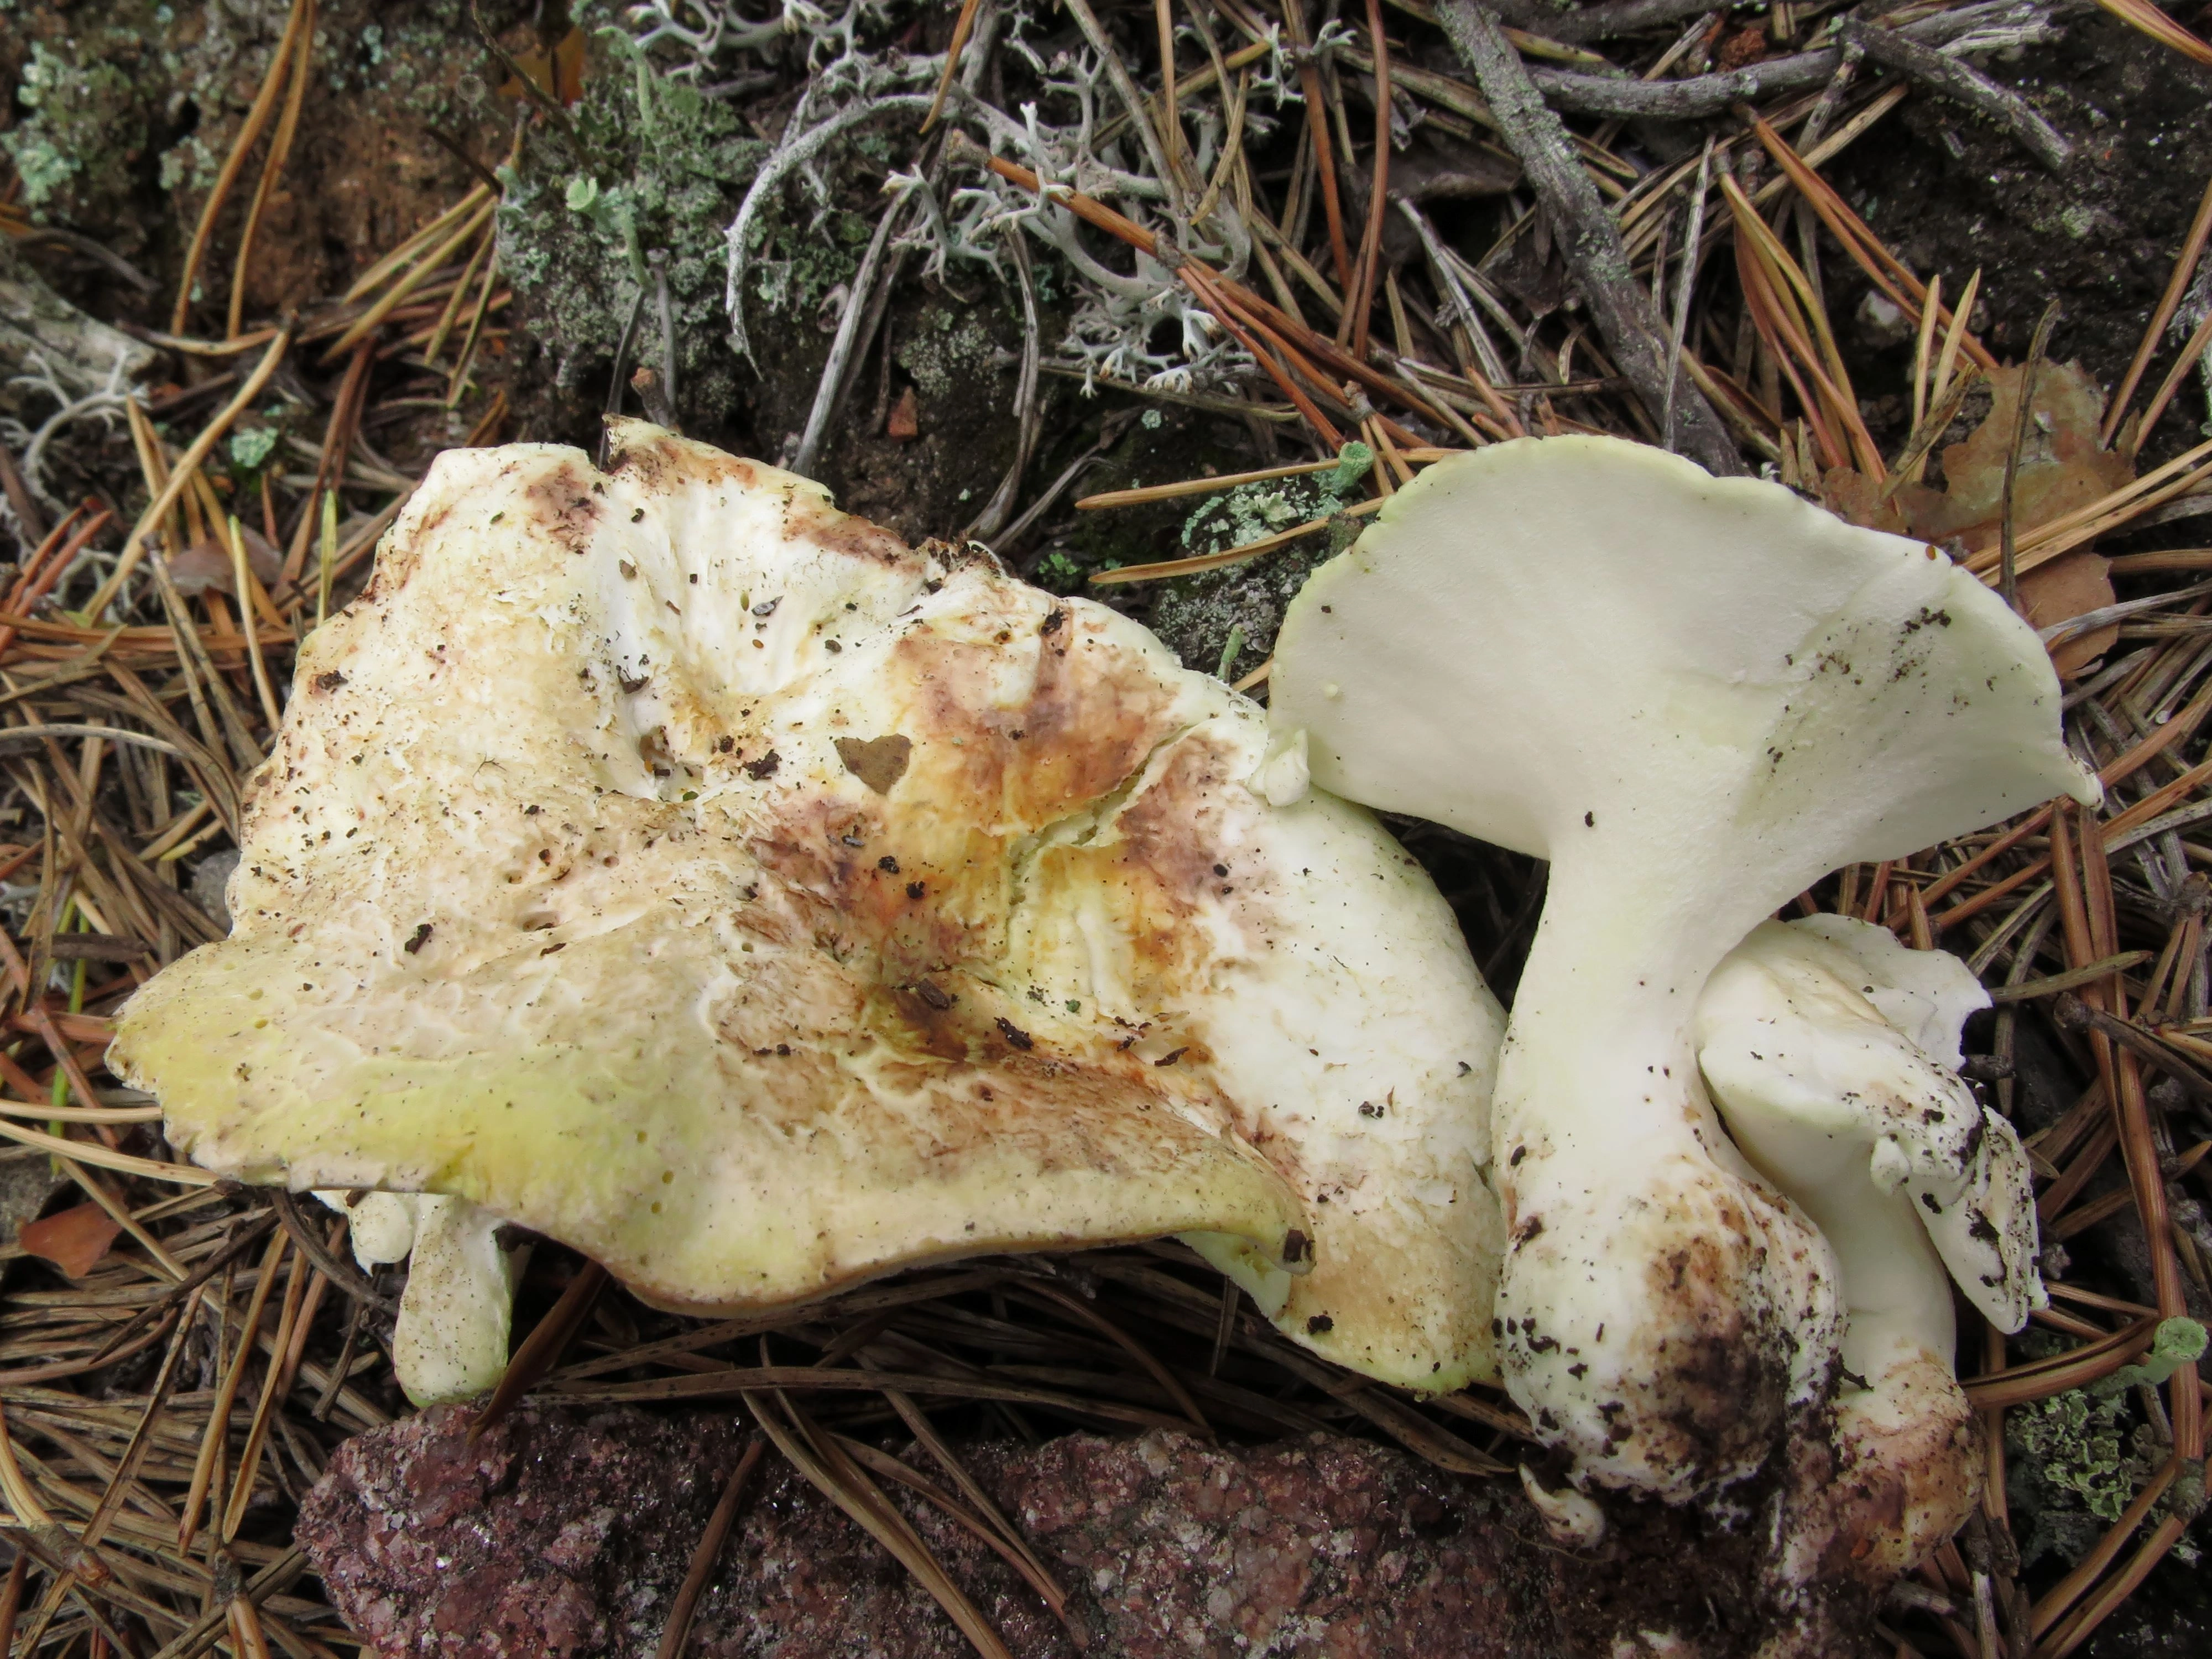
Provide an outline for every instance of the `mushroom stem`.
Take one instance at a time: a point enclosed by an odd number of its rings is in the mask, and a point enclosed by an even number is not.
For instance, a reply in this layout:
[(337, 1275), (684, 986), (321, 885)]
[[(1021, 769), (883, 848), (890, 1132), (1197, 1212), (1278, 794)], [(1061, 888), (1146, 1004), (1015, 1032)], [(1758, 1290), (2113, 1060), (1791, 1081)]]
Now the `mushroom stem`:
[(1690, 1018), (1711, 963), (1747, 927), (1741, 898), (1697, 884), (1662, 905), (1627, 824), (1608, 835), (1602, 825), (1553, 870), (1545, 914), (1518, 990), (1492, 1109), (1510, 1243), (1498, 1304), (1505, 1383), (1547, 1440), (1571, 1449), (1582, 1474), (1677, 1500), (1752, 1473), (1773, 1449), (1792, 1408), (1810, 1401), (1840, 1324), (1840, 1306), (1820, 1238), (1801, 1213), (1759, 1180), (1728, 1140), (1699, 1077)]
[[(1713, 477), (1680, 459), (1612, 439), (1579, 436), (1502, 443), (1437, 465), (1396, 495), (1354, 545), (1309, 578), (1279, 635), (1269, 714), (1285, 738), (1303, 729), (1316, 787), (1434, 821), (1552, 863), (1544, 915), (1512, 1009), (1493, 1104), (1494, 1149), (1510, 1241), (1496, 1306), (1502, 1371), (1543, 1440), (1574, 1454), (1576, 1475), (1679, 1500), (1705, 1496), (1808, 1443), (1844, 1319), (1834, 1258), (1807, 1216), (1730, 1146), (1698, 1073), (1695, 1014), (1708, 977), (1753, 925), (1838, 863), (1899, 858), (2064, 791), (2094, 801), (2098, 787), (2060, 742), (2058, 683), (2033, 632), (1935, 547), (1850, 526), (1770, 483)], [(1953, 1266), (1988, 1246), (1990, 1166), (1936, 1148), (1897, 1176), (1935, 1202), (1932, 1241)]]
[(393, 1338), (394, 1369), (408, 1397), (418, 1406), (469, 1398), (496, 1385), (507, 1363), (513, 1296), (512, 1259), (496, 1243), (499, 1218), (459, 1198), (425, 1194), (416, 1200), (416, 1218), (410, 1270)]
[(1848, 1317), (1839, 1348), (1846, 1397), (1873, 1385), (1908, 1354), (1950, 1355), (1956, 1336), (1948, 1275), (1905, 1191), (1881, 1192), (1867, 1178), (1865, 1143), (1772, 1115), (1731, 1107), (1725, 1114), (1726, 1125), (1744, 1152), (1805, 1211), (1833, 1250)]
[(1829, 1444), (1812, 1478), (1796, 1481), (1785, 1572), (1800, 1582), (1826, 1574), (1823, 1556), (1839, 1555), (1833, 1567), (1877, 1581), (1911, 1569), (1957, 1528), (1979, 1494), (1981, 1464), (1978, 1422), (1953, 1372), (1955, 1327), (1948, 1274), (1903, 1189), (1882, 1194), (1867, 1177), (1864, 1144), (1767, 1114), (1729, 1109), (1726, 1121), (1747, 1154), (1796, 1195), (1833, 1252), (1846, 1312)]

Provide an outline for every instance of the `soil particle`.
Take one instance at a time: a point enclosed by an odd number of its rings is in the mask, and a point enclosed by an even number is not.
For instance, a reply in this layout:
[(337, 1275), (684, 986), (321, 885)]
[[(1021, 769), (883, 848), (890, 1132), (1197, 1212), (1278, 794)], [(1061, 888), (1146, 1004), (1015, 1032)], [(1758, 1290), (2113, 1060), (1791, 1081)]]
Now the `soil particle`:
[[(880, 334), (866, 361), (858, 363), (844, 411), (824, 447), (818, 471), (847, 510), (884, 524), (912, 540), (954, 536), (981, 512), (1013, 456), (1017, 373), (1023, 336), (1017, 304), (1004, 289), (976, 283), (976, 297), (967, 301), (950, 291), (902, 295), (888, 307), (889, 359)], [(763, 359), (763, 379), (753, 395), (760, 442), (772, 449), (778, 429), (794, 436), (815, 397), (829, 337), (808, 343), (795, 326)], [(1041, 390), (1040, 429), (1053, 433), (1070, 419), (1068, 392), (1049, 383)], [(1033, 490), (1045, 475), (1040, 460), (1026, 482)], [(1048, 345), (1057, 321), (1047, 319), (1045, 339)]]
[[(271, 0), (163, 3), (122, 0), (99, 8), (28, 0), (0, 14), (0, 65), (16, 76), (13, 108), (0, 109), (0, 141), (26, 184), (25, 203), (38, 221), (68, 227), (118, 251), (157, 280), (152, 297), (118, 292), (161, 325), (198, 214), (261, 85), (285, 26), (288, 7)], [(285, 171), (267, 199), (246, 280), (247, 315), (275, 314), (345, 288), (368, 264), (451, 204), (471, 182), (466, 169), (427, 135), (434, 125), (482, 159), (498, 159), (514, 107), (494, 96), (459, 0), (327, 0), (319, 13), (309, 97)], [(228, 198), (198, 287), (210, 307), (227, 302), (236, 240), (258, 174), (251, 170)]]

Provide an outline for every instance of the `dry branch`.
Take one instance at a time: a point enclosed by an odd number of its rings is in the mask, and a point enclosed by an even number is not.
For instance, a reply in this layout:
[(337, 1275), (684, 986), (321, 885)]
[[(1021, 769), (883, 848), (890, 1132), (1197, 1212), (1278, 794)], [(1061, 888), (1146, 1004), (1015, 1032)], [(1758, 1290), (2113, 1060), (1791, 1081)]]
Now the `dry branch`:
[[(1634, 280), (1616, 221), (1606, 210), (1556, 115), (1544, 106), (1527, 71), (1492, 15), (1474, 0), (1443, 0), (1439, 15), (1455, 49), (1473, 70), (1552, 223), (1608, 349), (1656, 422), (1668, 408), (1672, 373), (1666, 331), (1645, 289)], [(1717, 475), (1733, 476), (1744, 471), (1735, 445), (1701, 392), (1692, 386), (1674, 392), (1672, 410), (1682, 452)]]

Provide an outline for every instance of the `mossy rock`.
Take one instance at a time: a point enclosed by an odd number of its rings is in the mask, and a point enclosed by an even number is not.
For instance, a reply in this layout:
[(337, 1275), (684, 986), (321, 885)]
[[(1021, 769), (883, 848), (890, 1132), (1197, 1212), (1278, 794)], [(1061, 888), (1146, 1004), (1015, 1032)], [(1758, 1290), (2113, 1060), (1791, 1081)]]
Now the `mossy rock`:
[(537, 124), (514, 167), (503, 170), (506, 195), (498, 215), (500, 257), (535, 348), (550, 358), (550, 377), (569, 406), (551, 412), (551, 427), (587, 439), (590, 412), (603, 403), (620, 337), (641, 289), (647, 295), (629, 362), (659, 365), (661, 330), (648, 255), (665, 255), (671, 306), (679, 416), (704, 436), (720, 434), (742, 402), (741, 365), (728, 344), (723, 234), (770, 148), (748, 129), (734, 101), (705, 98), (690, 81), (669, 76), (617, 27), (589, 29), (582, 100), (568, 111), (568, 131)]
[[(1270, 656), (1285, 611), (1312, 569), (1352, 543), (1358, 532), (1358, 521), (1336, 517), (1327, 529), (1243, 562), (1165, 582), (1153, 604), (1152, 627), (1177, 653), (1184, 665), (1234, 680)], [(1324, 472), (1249, 484), (1204, 499), (1182, 526), (1180, 540), (1188, 554), (1206, 554), (1231, 550), (1336, 514), (1358, 487), (1369, 458), (1363, 448), (1334, 474)]]
[(148, 240), (138, 200), (158, 166), (156, 158), (171, 137), (165, 99), (181, 67), (169, 8), (144, 0), (112, 0), (108, 5), (82, 9), (66, 20), (52, 13), (27, 14), (11, 21), (22, 49), (13, 94), (21, 118), (0, 139), (22, 183), (21, 202), (35, 222), (81, 229), (125, 254), (136, 253)]
[[(1232, 683), (1269, 657), (1285, 610), (1313, 568), (1331, 556), (1331, 537), (1317, 536), (1244, 563), (1167, 582), (1154, 603), (1152, 626), (1187, 667), (1219, 674)], [(1237, 649), (1230, 651), (1232, 635)]]

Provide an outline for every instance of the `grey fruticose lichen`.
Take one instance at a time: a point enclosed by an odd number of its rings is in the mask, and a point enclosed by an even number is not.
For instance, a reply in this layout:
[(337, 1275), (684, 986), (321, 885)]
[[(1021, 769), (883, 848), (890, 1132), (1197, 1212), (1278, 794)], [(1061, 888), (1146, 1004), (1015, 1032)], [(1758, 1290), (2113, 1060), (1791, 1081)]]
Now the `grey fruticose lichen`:
[[(175, 1144), (207, 1167), (251, 1181), (444, 1196), (447, 1298), (469, 1311), (460, 1352), (424, 1356), (410, 1383), (424, 1398), (481, 1388), (506, 1357), (495, 1224), (514, 1221), (587, 1252), (651, 1302), (684, 1310), (755, 1310), (795, 1304), (915, 1261), (1182, 1233), (1237, 1277), (1294, 1340), (1379, 1377), (1430, 1389), (1495, 1375), (1488, 1296), (1502, 1246), (1483, 1113), (1502, 1018), (1429, 879), (1364, 811), (1319, 793), (1279, 807), (1257, 781), (1268, 734), (1261, 712), (1112, 611), (1013, 581), (981, 551), (920, 548), (836, 511), (817, 485), (636, 423), (620, 423), (605, 475), (574, 450), (527, 445), (444, 455), (386, 541), (370, 590), (307, 641), (277, 750), (255, 777), (228, 938), (165, 969), (125, 1010), (113, 1054), (122, 1074), (160, 1096)], [(410, 1234), (422, 1274), (427, 1204)]]
[[(1548, 891), (1501, 1056), (1492, 1123), (1510, 1240), (1496, 1305), (1504, 1380), (1543, 1439), (1569, 1453), (1577, 1482), (1705, 1501), (1813, 1438), (1847, 1447), (1855, 1431), (1821, 1426), (1852, 1338), (1856, 1275), (1798, 1197), (1797, 1153), (1779, 1147), (1793, 1122), (1827, 1113), (1848, 1137), (1835, 1176), (1866, 1206), (1923, 1193), (1925, 1235), (1996, 1315), (2016, 1325), (2034, 1291), (2003, 1144), (1957, 1079), (1937, 1075), (1956, 1024), (1899, 1045), (1873, 993), (1914, 976), (1809, 963), (1754, 1003), (1808, 1018), (1829, 1072), (1788, 1098), (1780, 1063), (1720, 1058), (1742, 1032), (1714, 1006), (1715, 1091), (1743, 1105), (1744, 1146), (1730, 1138), (1700, 1073), (1698, 1008), (1721, 961), (1775, 910), (1839, 864), (1898, 858), (2063, 793), (2094, 801), (2098, 787), (2060, 743), (2058, 685), (2033, 631), (1934, 547), (1850, 526), (1773, 484), (1713, 478), (1686, 460), (1616, 440), (1576, 437), (1505, 443), (1437, 465), (1394, 497), (1356, 545), (1316, 573), (1291, 609), (1277, 647), (1271, 711), (1282, 754), (1302, 735), (1315, 785), (1551, 860)], [(1944, 1123), (1907, 1132), (1881, 1103), (1813, 1097), (1881, 1061), (1904, 1100), (1940, 1099)], [(1777, 973), (1816, 942), (1762, 935), (1747, 949)], [(1868, 1007), (1820, 1004), (1823, 975)], [(1775, 1168), (1763, 1170), (1753, 1117), (1771, 1133)], [(1851, 959), (1851, 937), (1820, 942)]]

